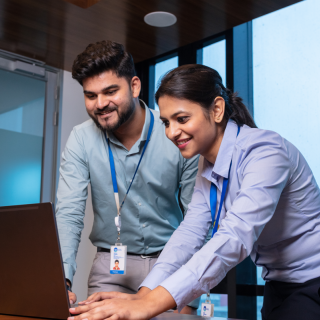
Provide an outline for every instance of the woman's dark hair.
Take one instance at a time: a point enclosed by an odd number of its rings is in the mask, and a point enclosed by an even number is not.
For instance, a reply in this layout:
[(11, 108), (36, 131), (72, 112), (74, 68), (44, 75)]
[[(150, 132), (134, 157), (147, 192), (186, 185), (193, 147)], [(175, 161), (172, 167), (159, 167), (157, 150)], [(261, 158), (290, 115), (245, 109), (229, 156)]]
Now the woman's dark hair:
[(77, 56), (73, 64), (72, 71), (72, 77), (78, 81), (82, 85), (84, 79), (100, 74), (106, 71), (112, 71), (119, 77), (125, 77), (129, 83), (136, 74), (133, 59), (130, 53), (126, 52), (123, 45), (112, 41), (101, 41), (93, 44), (89, 44), (83, 52)]
[(211, 68), (203, 65), (195, 64), (190, 64), (188, 65), (184, 65), (170, 71), (162, 78), (155, 96), (156, 102), (158, 103), (159, 98), (166, 95), (179, 99), (184, 99), (192, 101), (199, 104), (205, 110), (205, 115), (209, 116), (209, 111), (215, 98), (218, 96), (222, 97), (225, 101), (225, 109), (224, 118), (227, 122), (230, 119), (235, 121), (240, 126), (244, 124), (256, 129), (256, 125), (248, 110), (242, 101), (243, 100), (230, 90), (224, 87), (222, 83), (222, 79), (218, 72)]

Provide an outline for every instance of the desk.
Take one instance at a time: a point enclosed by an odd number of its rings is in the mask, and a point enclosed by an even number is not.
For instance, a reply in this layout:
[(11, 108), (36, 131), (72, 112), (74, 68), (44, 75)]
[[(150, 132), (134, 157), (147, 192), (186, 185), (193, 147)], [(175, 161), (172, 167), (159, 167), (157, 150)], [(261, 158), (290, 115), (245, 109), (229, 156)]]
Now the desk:
[[(162, 314), (161, 314), (151, 320), (199, 320), (208, 319), (210, 318), (204, 318), (200, 316), (194, 315), (188, 315), (178, 314), (171, 312), (166, 312)], [(2, 315), (1, 315), (0, 316), (0, 320), (48, 320), (46, 319), (35, 318), (23, 317)], [(225, 318), (215, 317), (210, 319), (218, 320), (238, 320), (236, 319), (229, 319), (231, 318), (225, 319), (227, 318)]]

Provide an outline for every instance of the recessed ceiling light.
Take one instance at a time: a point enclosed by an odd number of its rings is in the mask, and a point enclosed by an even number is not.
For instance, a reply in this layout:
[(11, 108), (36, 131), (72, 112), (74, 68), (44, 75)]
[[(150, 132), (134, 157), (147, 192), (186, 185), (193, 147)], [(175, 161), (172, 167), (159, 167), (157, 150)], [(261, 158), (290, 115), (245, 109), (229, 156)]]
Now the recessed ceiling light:
[(159, 27), (165, 27), (170, 26), (176, 23), (177, 19), (176, 16), (170, 13), (166, 12), (159, 11), (157, 12), (153, 12), (148, 14), (144, 17), (144, 21), (148, 24), (152, 26)]

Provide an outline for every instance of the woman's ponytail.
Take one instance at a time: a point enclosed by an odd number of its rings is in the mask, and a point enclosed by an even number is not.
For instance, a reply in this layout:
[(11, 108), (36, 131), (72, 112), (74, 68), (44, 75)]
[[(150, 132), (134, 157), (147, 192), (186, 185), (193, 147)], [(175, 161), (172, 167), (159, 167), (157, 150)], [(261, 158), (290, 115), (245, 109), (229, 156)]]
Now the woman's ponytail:
[(253, 119), (246, 106), (244, 105), (243, 100), (241, 97), (239, 97), (237, 92), (232, 92), (231, 90), (227, 89), (226, 88), (226, 92), (228, 97), (228, 103), (230, 107), (229, 109), (228, 107), (228, 112), (226, 115), (228, 120), (230, 119), (235, 121), (238, 125), (242, 125), (244, 124), (252, 128), (256, 128), (257, 127)]
[(247, 108), (243, 103), (243, 99), (228, 89), (223, 86), (221, 77), (214, 69), (201, 65), (194, 64), (192, 65), (184, 65), (172, 70), (162, 78), (155, 96), (157, 104), (160, 97), (166, 95), (181, 99), (186, 99), (200, 104), (203, 109), (208, 113), (213, 102), (217, 96), (221, 96), (225, 101), (225, 111), (224, 118), (227, 122), (230, 119), (234, 121), (239, 125), (246, 125), (253, 128), (256, 128), (254, 121)]

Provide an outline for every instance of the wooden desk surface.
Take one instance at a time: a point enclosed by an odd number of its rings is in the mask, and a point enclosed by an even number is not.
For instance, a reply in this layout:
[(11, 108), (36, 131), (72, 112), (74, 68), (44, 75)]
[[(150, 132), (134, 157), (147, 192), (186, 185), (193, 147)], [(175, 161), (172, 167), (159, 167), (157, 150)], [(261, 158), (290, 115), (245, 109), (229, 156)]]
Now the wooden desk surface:
[[(166, 312), (152, 319), (155, 320), (195, 320), (208, 319), (210, 318), (205, 318), (200, 316), (194, 315), (188, 315), (178, 314), (171, 312)], [(24, 320), (22, 319), (29, 320), (41, 320), (43, 319), (37, 318), (23, 317), (15, 316), (1, 315), (0, 313), (0, 320)], [(231, 318), (225, 319), (227, 318), (225, 318), (215, 317), (210, 319), (218, 320), (238, 320), (236, 319), (229, 319)], [(44, 319), (42, 320), (46, 320), (48, 319)]]

